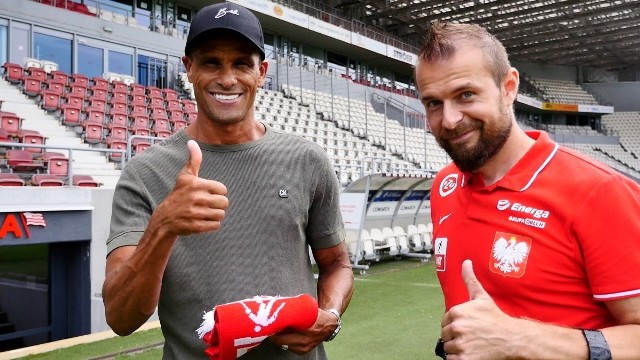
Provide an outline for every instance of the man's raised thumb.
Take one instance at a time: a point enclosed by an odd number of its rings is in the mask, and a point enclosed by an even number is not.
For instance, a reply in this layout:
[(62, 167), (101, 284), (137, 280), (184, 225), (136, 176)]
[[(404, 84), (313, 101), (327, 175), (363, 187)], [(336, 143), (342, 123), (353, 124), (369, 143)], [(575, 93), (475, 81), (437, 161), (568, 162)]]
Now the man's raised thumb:
[(490, 296), (488, 295), (479, 281), (476, 277), (473, 270), (473, 266), (472, 261), (467, 259), (463, 261), (462, 266), (462, 278), (468, 291), (469, 296), (470, 300), (473, 300)]
[(189, 152), (189, 157), (187, 162), (184, 168), (183, 167), (183, 172), (197, 177), (199, 173), (199, 171), (202, 161), (202, 153), (200, 148), (197, 142), (193, 140), (189, 140), (187, 143), (187, 147)]

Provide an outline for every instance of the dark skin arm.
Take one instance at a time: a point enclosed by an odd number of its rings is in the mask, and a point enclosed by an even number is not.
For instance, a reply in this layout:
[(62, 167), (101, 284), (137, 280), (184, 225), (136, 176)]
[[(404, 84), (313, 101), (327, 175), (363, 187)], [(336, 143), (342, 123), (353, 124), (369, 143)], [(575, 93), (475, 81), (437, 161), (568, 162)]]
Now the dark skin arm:
[(342, 314), (348, 306), (353, 293), (353, 274), (345, 241), (335, 246), (324, 249), (313, 249), (313, 255), (319, 269), (319, 275), (317, 284), (319, 309), (316, 323), (309, 329), (299, 332), (284, 332), (271, 336), (270, 340), (277, 345), (288, 345), (288, 350), (300, 355), (307, 353), (324, 341), (334, 332), (337, 326), (337, 317), (327, 309), (336, 309)]
[(154, 312), (158, 304), (163, 274), (173, 247), (179, 236), (218, 230), (228, 204), (225, 186), (218, 182), (199, 178), (198, 173), (202, 157), (200, 150), (195, 142), (189, 141), (190, 160), (178, 175), (174, 188), (164, 201), (156, 208), (137, 246), (123, 246), (112, 251), (107, 258), (105, 280), (102, 291), (107, 323), (118, 335), (128, 335), (145, 323)]

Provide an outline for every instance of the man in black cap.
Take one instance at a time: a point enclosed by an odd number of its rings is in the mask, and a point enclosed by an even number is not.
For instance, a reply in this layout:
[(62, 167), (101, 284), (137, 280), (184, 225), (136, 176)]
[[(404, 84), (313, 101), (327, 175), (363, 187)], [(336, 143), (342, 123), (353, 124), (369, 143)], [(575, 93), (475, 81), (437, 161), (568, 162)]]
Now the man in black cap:
[[(198, 109), (197, 119), (162, 143), (133, 158), (124, 170), (115, 191), (103, 295), (108, 323), (117, 334), (128, 335), (147, 321), (157, 308), (165, 340), (164, 359), (184, 359), (205, 358), (205, 345), (196, 333), (204, 312), (216, 306), (257, 296), (294, 296), (305, 293), (316, 297), (319, 305), (315, 325), (304, 331), (284, 331), (270, 337), (244, 355), (242, 359), (326, 359), (322, 343), (333, 339), (340, 329), (340, 316), (347, 307), (352, 294), (353, 276), (345, 244), (343, 223), (339, 208), (339, 185), (324, 149), (298, 136), (279, 132), (255, 119), (254, 101), (258, 88), (263, 86), (267, 70), (261, 24), (250, 11), (229, 2), (204, 7), (193, 19), (183, 58), (189, 80), (193, 83)], [(267, 314), (246, 314), (262, 329), (278, 316), (278, 310)], [(319, 269), (317, 284), (311, 269), (309, 246)]]

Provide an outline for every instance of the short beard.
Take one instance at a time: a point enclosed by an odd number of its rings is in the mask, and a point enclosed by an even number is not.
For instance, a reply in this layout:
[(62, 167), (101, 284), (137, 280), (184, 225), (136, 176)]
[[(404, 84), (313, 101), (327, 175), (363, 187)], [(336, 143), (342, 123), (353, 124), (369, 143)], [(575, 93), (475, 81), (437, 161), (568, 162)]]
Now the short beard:
[[(511, 117), (504, 109), (500, 100), (500, 114), (496, 121), (486, 123), (475, 120), (464, 122), (453, 130), (443, 130), (436, 138), (439, 144), (447, 153), (459, 169), (464, 172), (475, 172), (485, 165), (488, 160), (500, 151), (506, 142), (513, 126)], [(462, 146), (454, 148), (448, 140), (474, 129), (480, 129), (480, 138), (475, 146), (471, 147), (466, 146)]]

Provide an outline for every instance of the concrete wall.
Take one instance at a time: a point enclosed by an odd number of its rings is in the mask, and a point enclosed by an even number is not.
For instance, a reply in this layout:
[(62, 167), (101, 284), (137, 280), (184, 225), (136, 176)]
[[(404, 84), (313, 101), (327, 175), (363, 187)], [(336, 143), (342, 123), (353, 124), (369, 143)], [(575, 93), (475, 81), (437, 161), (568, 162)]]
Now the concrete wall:
[(625, 111), (640, 111), (640, 82), (616, 82), (614, 83), (583, 83), (583, 87), (593, 94), (597, 94), (599, 97), (613, 106), (616, 112)]

